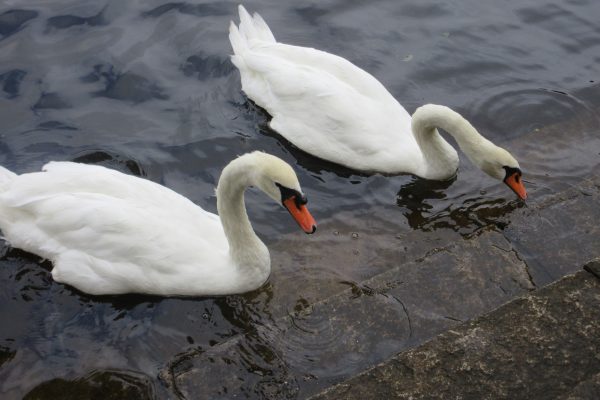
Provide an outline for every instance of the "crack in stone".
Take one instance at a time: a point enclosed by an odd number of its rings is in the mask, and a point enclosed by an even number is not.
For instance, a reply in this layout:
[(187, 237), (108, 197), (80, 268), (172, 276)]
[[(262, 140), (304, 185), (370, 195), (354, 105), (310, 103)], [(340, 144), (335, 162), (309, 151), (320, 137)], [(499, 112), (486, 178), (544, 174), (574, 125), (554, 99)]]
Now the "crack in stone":
[(529, 290), (533, 290), (537, 289), (537, 284), (536, 284), (530, 271), (527, 262), (523, 259), (515, 248), (511, 246), (511, 251), (515, 256), (523, 265), (529, 281), (533, 288), (523, 288)]
[(412, 323), (408, 309), (402, 300), (395, 296), (387, 293), (391, 290), (401, 285), (404, 281), (395, 281), (386, 283), (385, 288), (372, 288), (367, 285), (362, 285), (362, 286), (349, 282), (345, 282), (351, 286), (355, 295), (353, 298), (359, 297), (363, 295), (371, 296), (376, 295), (381, 295), (387, 298), (391, 298), (398, 302), (402, 307), (407, 319), (409, 330), (409, 338), (411, 338), (413, 334), (413, 330)]
[(400, 303), (406, 315), (408, 323), (409, 329), (409, 338), (411, 338), (413, 334), (412, 322), (407, 308), (403, 302), (400, 299), (393, 295), (390, 296), (399, 303)]
[(454, 321), (463, 323), (462, 322), (464, 321), (462, 320), (454, 317), (448, 316), (443, 316), (444, 318)]
[[(523, 287), (518, 281), (517, 284), (522, 288), (530, 291), (537, 289), (537, 285), (534, 280), (533, 276), (532, 276), (527, 263), (521, 256), (517, 250), (513, 247), (509, 240), (505, 236), (505, 239), (510, 246), (510, 249), (505, 249), (495, 244), (490, 245), (504, 252), (510, 253), (514, 254), (515, 258), (520, 261), (523, 266), (528, 278), (529, 283), (531, 284), (532, 288)], [(503, 291), (505, 290), (501, 287), (500, 287)]]

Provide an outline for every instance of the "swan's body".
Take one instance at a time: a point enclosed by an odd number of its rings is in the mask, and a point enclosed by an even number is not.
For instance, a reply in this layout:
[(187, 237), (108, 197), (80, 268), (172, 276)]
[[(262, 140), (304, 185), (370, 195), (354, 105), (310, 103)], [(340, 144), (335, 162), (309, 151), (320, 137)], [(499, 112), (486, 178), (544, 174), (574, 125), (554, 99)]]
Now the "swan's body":
[(436, 128), (441, 128), (452, 134), (468, 157), (488, 174), (500, 179), (505, 178), (503, 167), (518, 171), (519, 164), (509, 153), (484, 138), (459, 114), (444, 106), (426, 105), (417, 110), (412, 118), (376, 78), (345, 59), (323, 51), (278, 43), (265, 22), (257, 13), (252, 16), (240, 5), (240, 27), (231, 22), (229, 37), (234, 53), (231, 59), (240, 71), (243, 91), (258, 105), (272, 115), (270, 126), (299, 148), (318, 157), (361, 171), (393, 174), (410, 173), (428, 179), (448, 179), (455, 175), (459, 162), (456, 150), (441, 137)]
[(216, 295), (245, 292), (257, 288), (265, 282), (270, 272), (269, 251), (253, 231), (245, 211), (243, 193), (247, 186), (256, 185), (281, 202), (278, 188), (268, 180), (274, 180), (298, 194), (300, 189), (296, 176), (289, 165), (275, 157), (257, 152), (245, 155), (231, 162), (223, 171), (217, 191), (218, 210), (222, 218), (206, 211), (172, 190), (152, 182), (102, 167), (68, 162), (52, 162), (43, 167), (43, 171), (18, 175), (0, 167), (0, 226), (6, 239), (14, 246), (53, 261), (52, 277), (58, 282), (65, 283), (91, 294), (144, 293), (158, 295)]

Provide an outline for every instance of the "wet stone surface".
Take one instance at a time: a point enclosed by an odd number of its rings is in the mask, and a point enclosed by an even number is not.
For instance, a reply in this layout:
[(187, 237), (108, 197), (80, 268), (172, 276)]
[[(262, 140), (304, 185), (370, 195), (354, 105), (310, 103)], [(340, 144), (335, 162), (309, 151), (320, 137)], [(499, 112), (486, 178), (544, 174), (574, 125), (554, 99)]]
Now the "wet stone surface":
[(581, 271), (544, 288), (517, 299), (486, 315), (445, 332), (422, 346), (398, 355), (370, 370), (324, 392), (312, 399), (447, 399), (451, 398), (472, 399), (548, 399), (552, 398), (589, 399), (597, 398), (600, 367), (600, 337), (597, 333), (600, 328), (600, 280), (586, 271)]
[[(597, 179), (586, 179), (568, 190), (513, 212), (504, 231), (494, 223), (458, 240), (446, 235), (435, 240), (418, 231), (392, 238), (366, 229), (358, 235), (338, 224), (327, 240), (297, 246), (294, 238), (281, 240), (274, 246), (273, 257), (274, 268), (284, 270), (271, 277), (273, 305), (270, 322), (209, 349), (194, 349), (175, 358), (161, 373), (164, 381), (184, 398), (226, 398), (231, 393), (241, 393), (248, 397), (273, 398), (305, 398), (364, 370), (364, 365), (374, 365), (402, 351), (412, 348), (461, 323), (490, 311), (511, 300), (581, 268), (576, 263), (594, 253), (594, 245), (600, 241), (600, 232), (592, 223), (600, 218), (597, 206), (599, 193)], [(343, 268), (346, 276), (355, 276), (356, 280), (340, 282), (336, 274), (323, 275), (323, 264)], [(280, 253), (293, 258), (296, 271), (286, 270), (288, 263), (278, 259)], [(209, 393), (199, 394), (200, 389), (217, 378)], [(571, 229), (549, 229), (548, 226), (564, 226), (565, 221), (571, 221)], [(294, 294), (300, 286), (306, 297), (299, 301)], [(528, 258), (528, 249), (536, 253), (539, 261)], [(345, 251), (328, 252), (327, 247), (343, 248)], [(261, 354), (261, 358), (243, 356), (249, 354)], [(265, 368), (279, 362), (280, 368)], [(254, 369), (251, 379), (244, 373)], [(319, 228), (330, 229), (327, 222)]]
[(533, 207), (520, 210), (511, 217), (512, 221), (504, 233), (521, 259), (525, 262), (535, 284), (541, 286), (554, 281), (564, 275), (575, 271), (585, 262), (598, 255), (600, 239), (600, 206), (600, 176), (582, 182), (568, 190), (548, 198)]

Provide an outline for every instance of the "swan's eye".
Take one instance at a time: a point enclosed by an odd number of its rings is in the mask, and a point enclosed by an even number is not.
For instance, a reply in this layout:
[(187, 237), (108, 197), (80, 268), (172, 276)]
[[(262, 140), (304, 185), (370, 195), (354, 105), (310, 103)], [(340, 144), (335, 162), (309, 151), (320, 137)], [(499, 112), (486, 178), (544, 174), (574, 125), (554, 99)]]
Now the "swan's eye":
[(506, 174), (504, 180), (511, 176), (514, 176), (517, 183), (519, 183), (521, 178), (522, 173), (520, 169), (518, 168), (503, 166), (503, 168), (506, 172)]
[(282, 204), (286, 200), (293, 198), (295, 203), (298, 208), (303, 205), (307, 204), (307, 196), (301, 193), (296, 190), (288, 188), (278, 183), (274, 183), (278, 186), (281, 194), (281, 198)]
[(303, 205), (307, 204), (308, 200), (306, 195), (301, 193), (298, 193), (295, 198), (295, 202), (298, 208), (300, 208), (301, 205)]

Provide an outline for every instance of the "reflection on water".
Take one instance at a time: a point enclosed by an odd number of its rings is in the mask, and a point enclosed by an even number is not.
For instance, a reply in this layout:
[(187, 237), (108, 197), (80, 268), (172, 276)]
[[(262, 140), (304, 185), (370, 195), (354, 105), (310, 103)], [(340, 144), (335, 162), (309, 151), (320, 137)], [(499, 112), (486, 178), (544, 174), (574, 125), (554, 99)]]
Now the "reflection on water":
[[(11, 322), (0, 327), (0, 392), (3, 398), (44, 398), (69, 388), (83, 396), (117, 390), (132, 398), (167, 398), (179, 389), (172, 376), (182, 376), (193, 367), (182, 354), (210, 362), (194, 391), (228, 399), (233, 392), (248, 398), (299, 398), (381, 360), (399, 349), (410, 337), (409, 315), (402, 303), (383, 292), (357, 288), (361, 298), (349, 298), (337, 308), (342, 312), (389, 316), (389, 325), (373, 321), (372, 336), (356, 336), (319, 309), (318, 304), (353, 281), (365, 279), (393, 264), (417, 255), (417, 249), (466, 238), (487, 228), (502, 231), (520, 204), (510, 191), (462, 159), (457, 178), (442, 183), (405, 176), (364, 175), (323, 161), (302, 152), (267, 127), (269, 117), (241, 93), (239, 76), (229, 60), (228, 23), (237, 17), (235, 2), (212, 2), (28, 0), (6, 0), (0, 4), (0, 164), (19, 173), (36, 170), (49, 160), (70, 160), (107, 166), (172, 187), (209, 211), (216, 211), (214, 189), (222, 168), (235, 156), (255, 149), (270, 152), (294, 165), (317, 220), (325, 228), (315, 237), (305, 238), (284, 210), (251, 189), (247, 196), (248, 211), (257, 232), (275, 251), (273, 276), (263, 288), (245, 295), (195, 299), (165, 299), (142, 296), (91, 297), (51, 281), (50, 264), (22, 251), (5, 249), (0, 264), (0, 319)], [(394, 2), (301, 1), (287, 4), (270, 0), (258, 0), (246, 6), (261, 13), (281, 41), (333, 51), (374, 74), (410, 112), (425, 102), (443, 103), (461, 112), (487, 137), (510, 150), (520, 160), (532, 204), (590, 174), (600, 159), (598, 74), (600, 30), (595, 17), (600, 14), (600, 2), (589, 0), (573, 2), (527, 1), (501, 6), (492, 1), (467, 0), (457, 3)], [(349, 265), (312, 265), (309, 255), (335, 251), (341, 245)], [(418, 234), (419, 243), (405, 239)], [(382, 240), (370, 242), (363, 237), (376, 237)]]
[(441, 210), (436, 209), (431, 203), (446, 197), (445, 192), (454, 180), (444, 181), (429, 181), (415, 177), (414, 180), (401, 188), (398, 194), (396, 203), (402, 209), (408, 223), (412, 229), (431, 231), (443, 229), (450, 229), (468, 237), (480, 228), (494, 226), (501, 230), (506, 226), (506, 219), (512, 211), (526, 204), (516, 199), (511, 201), (502, 198), (490, 199), (483, 197), (486, 191), (481, 191), (481, 197), (473, 197), (469, 196), (461, 204), (451, 204)]

